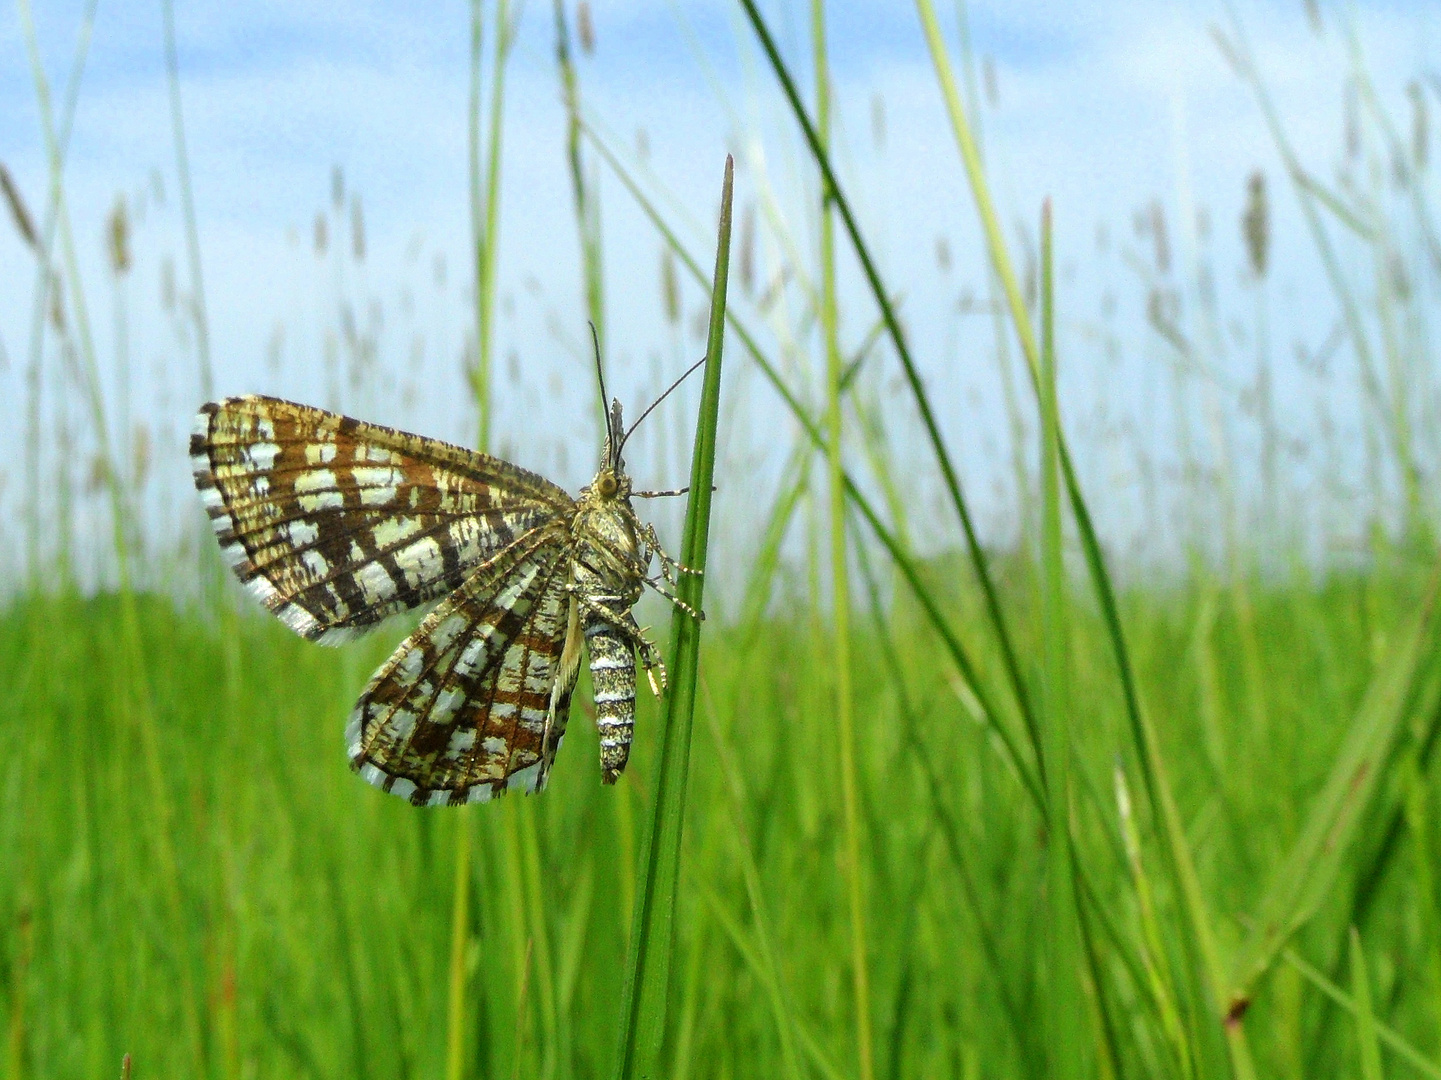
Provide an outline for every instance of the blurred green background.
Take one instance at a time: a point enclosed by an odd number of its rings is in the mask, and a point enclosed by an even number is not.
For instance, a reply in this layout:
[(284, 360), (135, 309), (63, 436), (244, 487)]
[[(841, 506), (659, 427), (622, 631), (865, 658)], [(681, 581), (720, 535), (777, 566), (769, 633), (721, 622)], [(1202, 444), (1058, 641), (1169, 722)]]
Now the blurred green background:
[[(184, 434), (200, 401), (236, 391), (280, 394), (498, 452), (575, 489), (593, 470), (600, 430), (585, 321), (595, 323), (612, 385), (632, 416), (703, 351), (717, 191), (724, 153), (736, 154), (736, 229), (701, 665), (668, 993), (646, 1006), (665, 1077), (1441, 1076), (1436, 523), (1441, 399), (1430, 329), (1441, 284), (1432, 142), (1441, 95), (1424, 4), (1098, 7), (699, 1), (602, 5), (481, 0), (416, 16), (390, 6), (151, 10), (22, 3), (0, 33), (0, 176), (9, 224), (0, 228), (0, 687), (0, 1076), (113, 1076), (128, 1052), (135, 1077), (579, 1077), (616, 1075), (626, 957), (655, 789), (657, 707), (644, 699), (624, 781), (601, 788), (594, 731), (579, 714), (544, 795), (455, 810), (417, 810), (349, 774), (340, 736), (353, 699), (405, 626), (332, 651), (296, 639), (227, 579), (187, 477)], [(699, 385), (660, 408), (627, 454), (640, 487), (684, 483)], [(680, 500), (641, 507), (674, 548)]]

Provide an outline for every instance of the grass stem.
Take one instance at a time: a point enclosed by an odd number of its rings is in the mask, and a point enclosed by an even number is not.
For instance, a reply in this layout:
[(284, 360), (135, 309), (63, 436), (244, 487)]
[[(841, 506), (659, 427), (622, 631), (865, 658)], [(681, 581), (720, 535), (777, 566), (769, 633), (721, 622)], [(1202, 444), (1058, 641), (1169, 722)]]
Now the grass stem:
[[(677, 607), (672, 619), (670, 681), (662, 706), (659, 758), (654, 785), (653, 814), (648, 826), (623, 993), (619, 1050), (615, 1074), (619, 1080), (665, 1075), (659, 1061), (665, 1031), (679, 884), (681, 845), (698, 674), (700, 622)], [(677, 594), (692, 610), (701, 611), (715, 463), (733, 202), (733, 163), (729, 155), (726, 160), (701, 403), (699, 411), (680, 561), (697, 573), (681, 575)]]
[(166, 67), (178, 181), (185, 225), (187, 258), (191, 285), (190, 312), (196, 332), (197, 358), (201, 398), (207, 402), (214, 397), (214, 383), (210, 349), (208, 316), (206, 304), (199, 236), (190, 171), (182, 108), (174, 18), (174, 0), (162, 0)]
[[(844, 364), (839, 344), (833, 209), (833, 193), (823, 176), (819, 201), (820, 257), (820, 289), (819, 317), (825, 360), (828, 501), (831, 574), (832, 633), (834, 691), (844, 829), (843, 859), (849, 915), (856, 1054), (859, 1080), (874, 1080), (869, 963), (867, 953), (864, 882), (861, 855), (851, 662), (850, 602), (843, 453), (842, 381)], [(811, 0), (811, 26), (816, 87), (816, 129), (821, 149), (826, 151), (830, 138), (831, 97), (826, 41), (825, 0)]]
[(1059, 1080), (1087, 1076), (1087, 1042), (1081, 1030), (1080, 944), (1070, 820), (1071, 737), (1067, 711), (1069, 652), (1062, 539), (1061, 498), (1059, 468), (1059, 416), (1056, 391), (1051, 209), (1048, 200), (1043, 209), (1041, 236), (1041, 439), (1042, 523), (1041, 548), (1043, 590), (1042, 619), (1044, 670), (1043, 780), (1046, 788), (1048, 980), (1046, 1007), (1048, 1075)]

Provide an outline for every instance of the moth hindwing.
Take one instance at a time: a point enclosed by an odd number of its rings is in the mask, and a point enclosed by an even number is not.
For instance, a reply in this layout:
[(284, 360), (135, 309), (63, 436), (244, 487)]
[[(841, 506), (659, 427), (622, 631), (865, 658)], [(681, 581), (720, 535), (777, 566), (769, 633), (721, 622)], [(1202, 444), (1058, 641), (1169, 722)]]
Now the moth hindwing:
[(352, 766), (369, 782), (420, 805), (484, 801), (513, 787), (531, 791), (542, 788), (563, 736), (584, 640), (593, 677), (603, 780), (614, 783), (626, 765), (633, 727), (636, 652), (658, 693), (665, 675), (657, 652), (630, 612), (647, 583), (680, 604), (648, 571), (654, 558), (670, 585), (679, 566), (661, 550), (652, 527), (639, 521), (619, 450), (623, 442), (620, 403), (613, 403), (599, 472), (577, 499), (537, 474), (485, 454), (287, 401), (248, 395), (203, 406), (190, 445), (194, 477), (226, 560), (242, 583), (295, 632), (325, 644), (338, 643), (401, 611), (441, 600), (368, 682), (348, 721), (347, 746)]

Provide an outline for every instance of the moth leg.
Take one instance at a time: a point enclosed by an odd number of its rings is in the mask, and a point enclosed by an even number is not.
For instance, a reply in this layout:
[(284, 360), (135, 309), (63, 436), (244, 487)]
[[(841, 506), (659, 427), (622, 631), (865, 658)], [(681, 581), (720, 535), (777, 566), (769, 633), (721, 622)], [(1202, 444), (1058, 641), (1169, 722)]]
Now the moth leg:
[(638, 653), (654, 695), (658, 698), (666, 686), (667, 678), (665, 666), (661, 658), (659, 650), (645, 635), (645, 631), (636, 622), (631, 614), (627, 611), (624, 629), (635, 641)]
[(652, 523), (647, 523), (641, 528), (640, 538), (648, 554), (659, 559), (665, 579), (675, 587), (676, 583), (670, 571), (698, 576), (703, 575), (703, 571), (685, 566), (666, 552), (662, 546)]
[(640, 536), (646, 565), (654, 557), (659, 563), (663, 581), (671, 587), (669, 591), (653, 578), (645, 578), (646, 582), (658, 593), (698, 621), (704, 621), (704, 614), (679, 598), (673, 590), (680, 588), (675, 573), (701, 575), (701, 571), (684, 566), (668, 554), (661, 546), (652, 524), (647, 523), (641, 530)]
[[(698, 621), (703, 621), (705, 616), (703, 611), (699, 611), (662, 586), (660, 582), (652, 578), (645, 578), (646, 583), (671, 603)], [(676, 587), (676, 582), (666, 579), (672, 587)]]

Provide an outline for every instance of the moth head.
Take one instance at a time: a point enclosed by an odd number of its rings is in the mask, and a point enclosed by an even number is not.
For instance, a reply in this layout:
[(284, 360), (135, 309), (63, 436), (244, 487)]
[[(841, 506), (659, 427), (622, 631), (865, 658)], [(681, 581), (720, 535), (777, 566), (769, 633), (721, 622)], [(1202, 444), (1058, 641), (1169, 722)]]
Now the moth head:
[(621, 485), (616, 473), (607, 467), (601, 470), (598, 474), (592, 486), (593, 490), (603, 499), (610, 500), (615, 499), (620, 491)]

